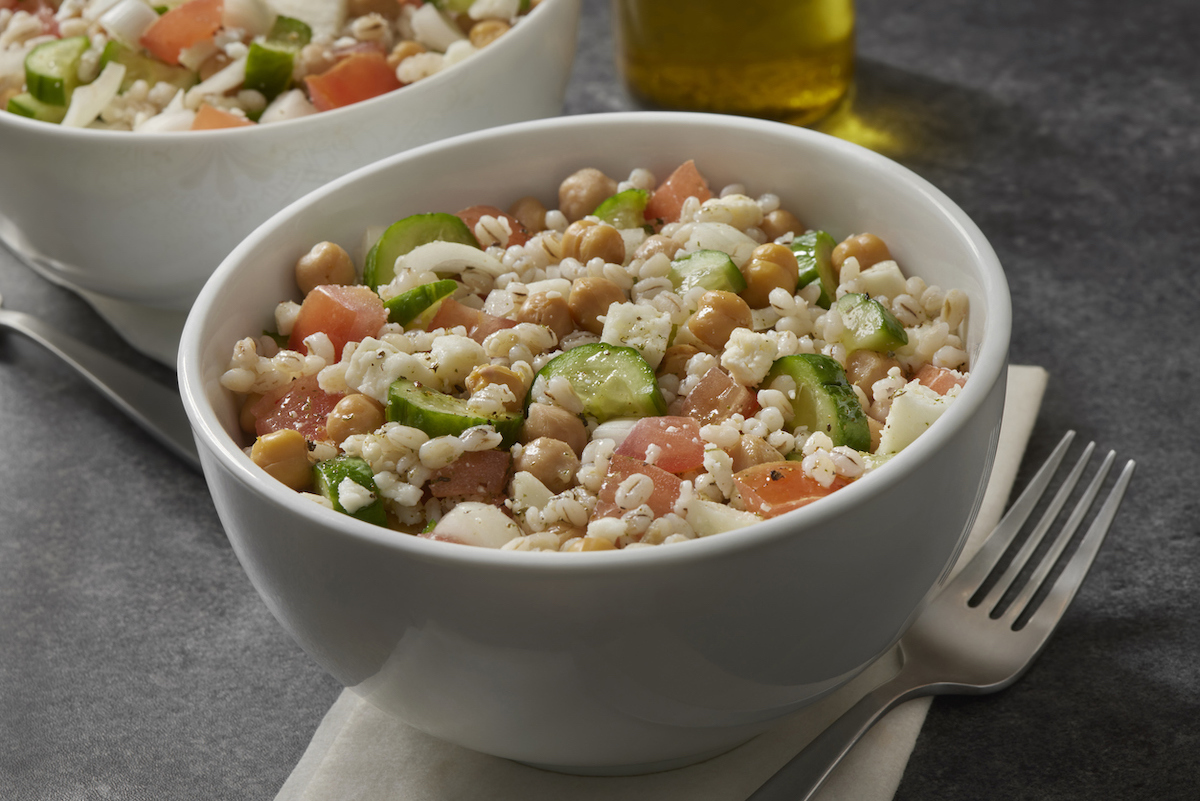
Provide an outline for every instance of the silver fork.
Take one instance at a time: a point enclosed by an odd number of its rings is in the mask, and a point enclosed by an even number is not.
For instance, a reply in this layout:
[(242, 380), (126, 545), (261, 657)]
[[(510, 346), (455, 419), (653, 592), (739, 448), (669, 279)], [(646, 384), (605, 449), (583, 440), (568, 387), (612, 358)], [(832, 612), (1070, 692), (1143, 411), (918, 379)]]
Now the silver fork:
[(200, 469), (196, 448), (181, 400), (176, 391), (29, 314), (0, 308), (0, 328), (8, 328), (32, 339), (69, 364), (109, 400), (152, 436), (196, 470)]
[(1027, 579), (1021, 575), (1063, 508), (1094, 453), (1094, 443), (1089, 443), (1044, 513), (997, 580), (989, 584), (986, 580), (1003, 564), (1002, 559), (1058, 470), (1075, 433), (1068, 432), (979, 550), (931, 602), (897, 644), (903, 663), (897, 675), (868, 693), (752, 794), (749, 801), (802, 801), (811, 797), (853, 745), (889, 710), (907, 700), (926, 695), (991, 693), (1006, 688), (1020, 678), (1044, 647), (1086, 575), (1120, 505), (1135, 467), (1132, 459), (1126, 463), (1073, 555), (1030, 615), (1027, 610), (1096, 499), (1116, 456), (1109, 452), (1063, 526)]

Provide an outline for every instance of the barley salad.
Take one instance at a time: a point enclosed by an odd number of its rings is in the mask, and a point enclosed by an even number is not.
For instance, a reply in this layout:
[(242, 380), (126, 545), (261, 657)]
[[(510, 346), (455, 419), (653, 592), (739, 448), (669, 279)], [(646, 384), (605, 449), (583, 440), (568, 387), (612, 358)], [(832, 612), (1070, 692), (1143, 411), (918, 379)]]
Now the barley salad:
[(300, 300), (279, 303), (267, 333), (239, 340), (220, 382), (238, 396), (251, 459), (276, 479), (337, 511), (412, 535), (484, 547), (542, 551), (636, 549), (728, 532), (812, 503), (863, 477), (916, 439), (952, 403), (969, 374), (962, 332), (969, 305), (963, 291), (932, 286), (902, 270), (879, 237), (864, 232), (838, 238), (800, 222), (772, 193), (753, 196), (741, 184), (711, 190), (698, 165), (688, 160), (661, 182), (647, 169), (633, 169), (623, 181), (587, 167), (562, 180), (555, 209), (530, 196), (504, 209), (484, 205), (407, 217), (382, 230), (366, 231), (360, 265), (337, 243), (317, 242), (294, 266)]
[(461, 62), (507, 33), (537, 2), (532, 0), (157, 0), (0, 0), (0, 107), (12, 113), (63, 126), (157, 132), (226, 128), (289, 120), (359, 102), (407, 86)]

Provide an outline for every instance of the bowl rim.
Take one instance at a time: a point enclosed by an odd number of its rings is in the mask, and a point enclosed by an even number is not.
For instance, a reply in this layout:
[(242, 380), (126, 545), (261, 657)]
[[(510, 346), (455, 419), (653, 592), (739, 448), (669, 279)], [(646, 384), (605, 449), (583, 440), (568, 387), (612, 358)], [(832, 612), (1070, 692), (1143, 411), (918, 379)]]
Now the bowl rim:
[[(547, 33), (541, 29), (550, 25), (553, 18), (545, 8), (574, 5), (576, 18), (583, 0), (554, 0), (549, 3), (543, 2), (532, 8), (506, 35), (459, 63), (426, 78), (387, 93), (335, 109), (269, 124), (197, 131), (143, 132), (69, 127), (39, 121), (5, 111), (0, 112), (0, 129), (7, 126), (30, 133), (64, 138), (68, 141), (82, 139), (97, 142), (131, 141), (142, 145), (186, 142), (208, 144), (216, 137), (240, 137), (247, 139), (291, 132), (298, 125), (334, 125), (343, 120), (350, 121), (355, 116), (369, 116), (378, 112), (380, 108), (394, 103), (419, 102), (423, 95), (441, 93), (443, 84), (472, 73), (488, 71), (496, 53), (502, 54), (525, 46), (525, 40)], [(577, 32), (573, 28), (570, 35), (575, 36)]]
[[(887, 492), (925, 461), (936, 457), (943, 444), (955, 436), (1005, 375), (1011, 331), (1011, 301), (1007, 282), (996, 254), (978, 226), (946, 194), (905, 166), (860, 146), (819, 132), (765, 120), (694, 112), (636, 111), (584, 114), (522, 122), (464, 134), (408, 150), (353, 171), (300, 198), (273, 215), (230, 253), (207, 281), (188, 315), (178, 351), (179, 389), (200, 450), (210, 451), (222, 469), (253, 492), (339, 537), (346, 537), (401, 551), (415, 560), (471, 568), (524, 572), (571, 571), (573, 575), (619, 571), (656, 570), (679, 564), (723, 558), (729, 554), (756, 549), (832, 520), (871, 494)], [(405, 535), (349, 517), (308, 500), (282, 484), (266, 479), (227, 433), (206, 401), (200, 358), (206, 311), (245, 254), (295, 214), (322, 203), (325, 197), (376, 172), (446, 149), (471, 148), (498, 136), (521, 136), (549, 129), (560, 133), (600, 125), (640, 126), (701, 125), (807, 140), (818, 148), (829, 148), (854, 162), (901, 177), (953, 227), (973, 251), (988, 315), (972, 376), (956, 400), (933, 427), (861, 482), (855, 482), (818, 502), (738, 531), (736, 536), (712, 535), (672, 547), (574, 553), (565, 559), (547, 558), (547, 554), (471, 547)]]

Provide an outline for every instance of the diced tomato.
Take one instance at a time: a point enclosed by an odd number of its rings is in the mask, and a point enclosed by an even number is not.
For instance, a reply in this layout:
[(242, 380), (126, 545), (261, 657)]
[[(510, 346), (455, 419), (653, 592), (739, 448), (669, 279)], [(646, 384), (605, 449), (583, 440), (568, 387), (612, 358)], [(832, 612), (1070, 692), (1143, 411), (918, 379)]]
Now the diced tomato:
[(479, 310), (473, 309), (458, 302), (451, 298), (446, 298), (441, 304), (428, 326), (428, 330), (443, 328), (449, 329), (460, 326), (466, 328), (468, 337), (481, 344), (487, 336), (497, 331), (515, 327), (517, 322), (506, 318), (495, 316)]
[(482, 216), (489, 215), (498, 219), (503, 218), (507, 221), (511, 230), (507, 245), (523, 245), (529, 240), (529, 233), (525, 226), (514, 217), (493, 206), (483, 205), (477, 205), (469, 207), (458, 212), (456, 214), (466, 225), (471, 232), (475, 232), (476, 225)]
[(319, 386), (316, 375), (296, 379), (287, 385), (265, 395), (251, 407), (250, 412), (255, 419), (255, 433), (259, 436), (281, 429), (288, 428), (297, 430), (311, 441), (326, 438), (326, 418), (343, 395), (325, 393)]
[(914, 375), (915, 380), (944, 396), (952, 387), (965, 385), (966, 381), (965, 377), (951, 370), (934, 366), (930, 364), (925, 364)]
[(223, 0), (189, 0), (160, 16), (142, 35), (140, 42), (151, 54), (172, 65), (178, 65), (180, 52), (202, 41), (213, 38), (222, 25)]
[(702, 202), (709, 199), (713, 196), (705, 180), (696, 167), (693, 160), (689, 160), (677, 168), (672, 174), (654, 190), (643, 213), (648, 222), (672, 223), (677, 221), (683, 204), (688, 197), (696, 197)]
[(751, 467), (734, 474), (733, 479), (746, 510), (767, 518), (777, 516), (801, 507), (827, 496), (848, 483), (842, 476), (836, 476), (828, 488), (805, 474), (799, 462), (775, 462)]
[(361, 286), (322, 285), (315, 288), (305, 297), (289, 338), (289, 348), (304, 353), (303, 340), (315, 332), (323, 332), (328, 335), (339, 358), (347, 342), (359, 341), (368, 336), (375, 336), (387, 321), (387, 312), (378, 296), (370, 288)]
[(679, 474), (703, 467), (704, 443), (700, 437), (700, 425), (694, 418), (675, 416), (642, 418), (633, 427), (626, 438), (616, 450), (616, 454), (646, 461), (651, 445), (658, 447), (658, 453), (652, 464), (670, 473)]
[(206, 130), (250, 126), (256, 123), (244, 117), (214, 107), (206, 103), (201, 105), (195, 116), (191, 130)]
[(432, 495), (436, 497), (469, 497), (477, 500), (492, 501), (499, 499), (504, 493), (511, 467), (511, 454), (501, 449), (465, 453), (449, 465), (433, 470), (429, 483)]
[(337, 62), (322, 74), (306, 76), (305, 81), (311, 101), (320, 112), (349, 105), (392, 91), (401, 87), (393, 69), (387, 65), (386, 57), (380, 51), (355, 51)]
[(676, 400), (671, 409), (672, 414), (694, 418), (702, 424), (719, 423), (737, 413), (750, 418), (759, 408), (754, 392), (735, 381), (719, 367), (712, 367), (700, 380), (687, 396)]
[(617, 504), (615, 498), (617, 489), (622, 482), (631, 475), (638, 473), (649, 476), (654, 481), (654, 491), (647, 502), (656, 517), (661, 517), (672, 512), (680, 493), (681, 479), (665, 470), (627, 456), (614, 454), (610, 461), (608, 472), (599, 492), (598, 499), (594, 512), (596, 518), (621, 515), (622, 511)]

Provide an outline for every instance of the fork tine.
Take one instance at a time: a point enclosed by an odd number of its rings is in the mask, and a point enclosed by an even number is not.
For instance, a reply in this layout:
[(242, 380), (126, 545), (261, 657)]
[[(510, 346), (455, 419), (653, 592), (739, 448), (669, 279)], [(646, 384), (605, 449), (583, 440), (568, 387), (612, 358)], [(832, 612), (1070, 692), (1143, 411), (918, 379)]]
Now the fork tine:
[(1124, 466), (1108, 496), (1072, 557), (1067, 563), (1048, 594), (1023, 628), (1035, 632), (1045, 640), (1055, 628), (1081, 585), (1108, 531), (1125, 494), (1136, 465), (1133, 460), (1129, 460)]
[(1075, 435), (1075, 431), (1068, 431), (1056, 446), (1050, 455), (978, 550), (975, 556), (961, 568), (955, 579), (956, 585), (969, 588), (967, 593), (974, 593), (992, 571), (1026, 521), (1048, 486)]
[(1044, 513), (1012, 559), (1001, 576), (979, 604), (990, 610), (996, 607), (1010, 587), (1014, 586), (1016, 579), (1042, 541), (1046, 533), (1057, 518), (1084, 471), (1095, 449), (1094, 443), (1089, 443), (1062, 484)]
[(1109, 451), (1086, 490), (1037, 568), (1011, 602), (1002, 618), (1015, 622), (1035, 593), (1045, 580), (1063, 552), (1065, 551), (1078, 527), (1092, 506), (1115, 459), (1115, 452)]

